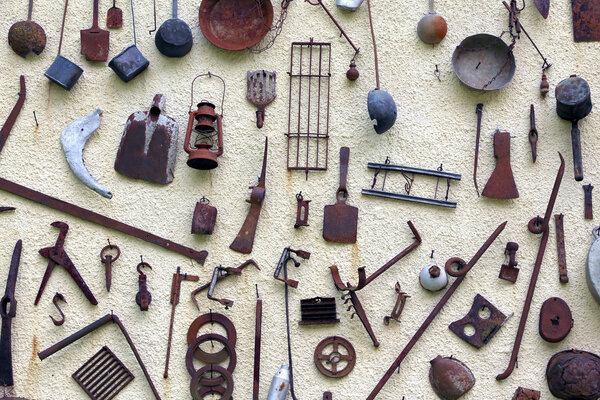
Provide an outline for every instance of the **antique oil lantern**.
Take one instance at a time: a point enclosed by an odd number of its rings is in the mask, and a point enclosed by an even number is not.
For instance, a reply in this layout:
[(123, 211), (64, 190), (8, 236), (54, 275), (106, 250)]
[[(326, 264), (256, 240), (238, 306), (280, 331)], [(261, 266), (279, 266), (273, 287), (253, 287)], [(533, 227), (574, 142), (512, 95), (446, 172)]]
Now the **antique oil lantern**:
[[(184, 144), (184, 149), (189, 155), (187, 165), (192, 168), (202, 170), (210, 170), (218, 167), (218, 157), (223, 154), (222, 110), (225, 91), (225, 84), (222, 78), (214, 74), (209, 73), (198, 75), (192, 82), (192, 102), (190, 106), (189, 117)], [(223, 83), (223, 98), (221, 104), (221, 114), (217, 113), (214, 104), (203, 100), (197, 104), (197, 109), (192, 112), (193, 96), (193, 86), (194, 82), (197, 78), (202, 76), (215, 77), (219, 78)], [(191, 135), (195, 136), (194, 140)]]

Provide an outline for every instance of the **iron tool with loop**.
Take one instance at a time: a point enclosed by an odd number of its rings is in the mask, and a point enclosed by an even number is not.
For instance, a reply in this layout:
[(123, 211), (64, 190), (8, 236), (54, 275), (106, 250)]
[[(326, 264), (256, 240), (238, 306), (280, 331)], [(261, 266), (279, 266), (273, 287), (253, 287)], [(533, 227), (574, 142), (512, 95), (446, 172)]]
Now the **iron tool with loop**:
[[(194, 169), (209, 170), (218, 167), (218, 163), (217, 158), (223, 154), (223, 133), (222, 129), (223, 109), (226, 87), (225, 81), (219, 75), (209, 73), (197, 75), (192, 81), (191, 86), (191, 101), (189, 111), (189, 117), (184, 144), (184, 149), (189, 155), (187, 165)], [(197, 78), (206, 76), (210, 78), (215, 77), (219, 79), (223, 85), (223, 91), (221, 105), (221, 114), (216, 113), (214, 104), (204, 100), (197, 104), (197, 110), (192, 112), (192, 108), (194, 101), (194, 83)], [(197, 136), (192, 146), (191, 139), (192, 130), (196, 132)]]
[(150, 304), (152, 300), (152, 296), (147, 287), (147, 277), (142, 270), (142, 266), (152, 270), (152, 267), (147, 263), (143, 261), (143, 257), (140, 256), (141, 261), (136, 268), (139, 275), (138, 282), (139, 289), (136, 295), (136, 302), (140, 308), (141, 311), (147, 311)]

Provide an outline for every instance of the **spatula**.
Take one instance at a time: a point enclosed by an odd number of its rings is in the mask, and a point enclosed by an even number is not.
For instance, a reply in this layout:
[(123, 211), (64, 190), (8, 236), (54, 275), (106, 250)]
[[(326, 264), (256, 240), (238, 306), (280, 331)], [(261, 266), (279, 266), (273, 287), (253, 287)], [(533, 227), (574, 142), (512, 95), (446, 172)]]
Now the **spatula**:
[(327, 241), (341, 243), (355, 243), (357, 236), (358, 208), (346, 204), (348, 193), (346, 185), (350, 150), (347, 146), (340, 149), (340, 185), (336, 194), (337, 200), (336, 204), (324, 206), (323, 238)]
[(81, 54), (85, 55), (88, 61), (107, 61), (109, 50), (109, 31), (100, 29), (98, 25), (99, 7), (99, 0), (94, 0), (93, 5), (93, 24), (91, 28), (80, 31), (81, 37)]
[(276, 71), (271, 72), (263, 70), (259, 70), (255, 71), (247, 71), (247, 100), (248, 100), (257, 106), (258, 110), (256, 111), (257, 121), (257, 127), (262, 128), (264, 123), (265, 109), (266, 105), (270, 104), (276, 97)]
[(116, 0), (113, 0), (113, 5), (107, 12), (107, 23), (106, 21), (107, 28), (111, 29), (120, 28), (122, 27), (122, 11), (120, 8), (116, 7)]

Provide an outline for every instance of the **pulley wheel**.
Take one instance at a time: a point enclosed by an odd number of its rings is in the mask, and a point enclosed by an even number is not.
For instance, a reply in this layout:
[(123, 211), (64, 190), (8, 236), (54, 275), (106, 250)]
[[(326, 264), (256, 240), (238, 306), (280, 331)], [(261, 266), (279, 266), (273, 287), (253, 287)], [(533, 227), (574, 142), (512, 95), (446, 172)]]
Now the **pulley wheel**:
[[(187, 335), (187, 343), (189, 347), (196, 338), (200, 328), (209, 323), (216, 323), (222, 326), (226, 330), (227, 338), (235, 348), (237, 336), (235, 327), (231, 321), (224, 314), (212, 313), (207, 313), (195, 319), (189, 327)], [(209, 364), (218, 364), (226, 360), (229, 356), (228, 351), (224, 348), (217, 352), (213, 353), (206, 352), (199, 347), (198, 346), (193, 356), (197, 359)]]
[[(226, 338), (217, 334), (206, 334), (196, 338), (188, 348), (186, 355), (186, 366), (189, 373), (193, 378), (197, 371), (194, 366), (194, 357), (196, 349), (202, 344), (208, 341), (216, 341), (224, 345), (224, 347), (228, 354), (229, 358), (229, 363), (227, 369), (232, 374), (236, 366), (237, 360), (235, 349), (233, 344)], [(201, 386), (214, 386), (222, 384), (224, 380), (223, 376), (216, 378), (199, 378)], [(214, 366), (216, 364), (209, 364)]]
[[(232, 374), (224, 368), (218, 365), (211, 364), (203, 367), (193, 374), (190, 384), (190, 392), (194, 400), (201, 400), (210, 394), (219, 394), (221, 400), (233, 400), (232, 396), (234, 384)], [(221, 375), (220, 379), (226, 383), (227, 387), (225, 388), (221, 386), (213, 386), (207, 387), (203, 386), (201, 382), (204, 380), (203, 375), (209, 372), (216, 372)]]
[[(314, 354), (314, 361), (317, 368), (323, 375), (333, 378), (340, 378), (349, 374), (354, 367), (356, 360), (356, 354), (352, 345), (347, 339), (335, 336), (325, 338), (316, 347)], [(337, 369), (340, 363), (346, 364), (342, 369)], [(329, 345), (332, 345), (332, 351), (325, 351)]]

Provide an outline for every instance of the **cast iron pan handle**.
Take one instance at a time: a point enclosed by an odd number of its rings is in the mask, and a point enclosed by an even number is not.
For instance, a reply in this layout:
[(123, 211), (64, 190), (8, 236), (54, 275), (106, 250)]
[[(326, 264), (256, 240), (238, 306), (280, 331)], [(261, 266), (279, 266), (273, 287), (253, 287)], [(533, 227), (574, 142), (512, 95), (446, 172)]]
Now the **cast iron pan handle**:
[(575, 181), (582, 181), (583, 179), (582, 155), (581, 148), (581, 144), (580, 131), (578, 127), (578, 121), (576, 120), (572, 122), (571, 136), (572, 140), (572, 147), (574, 170)]

